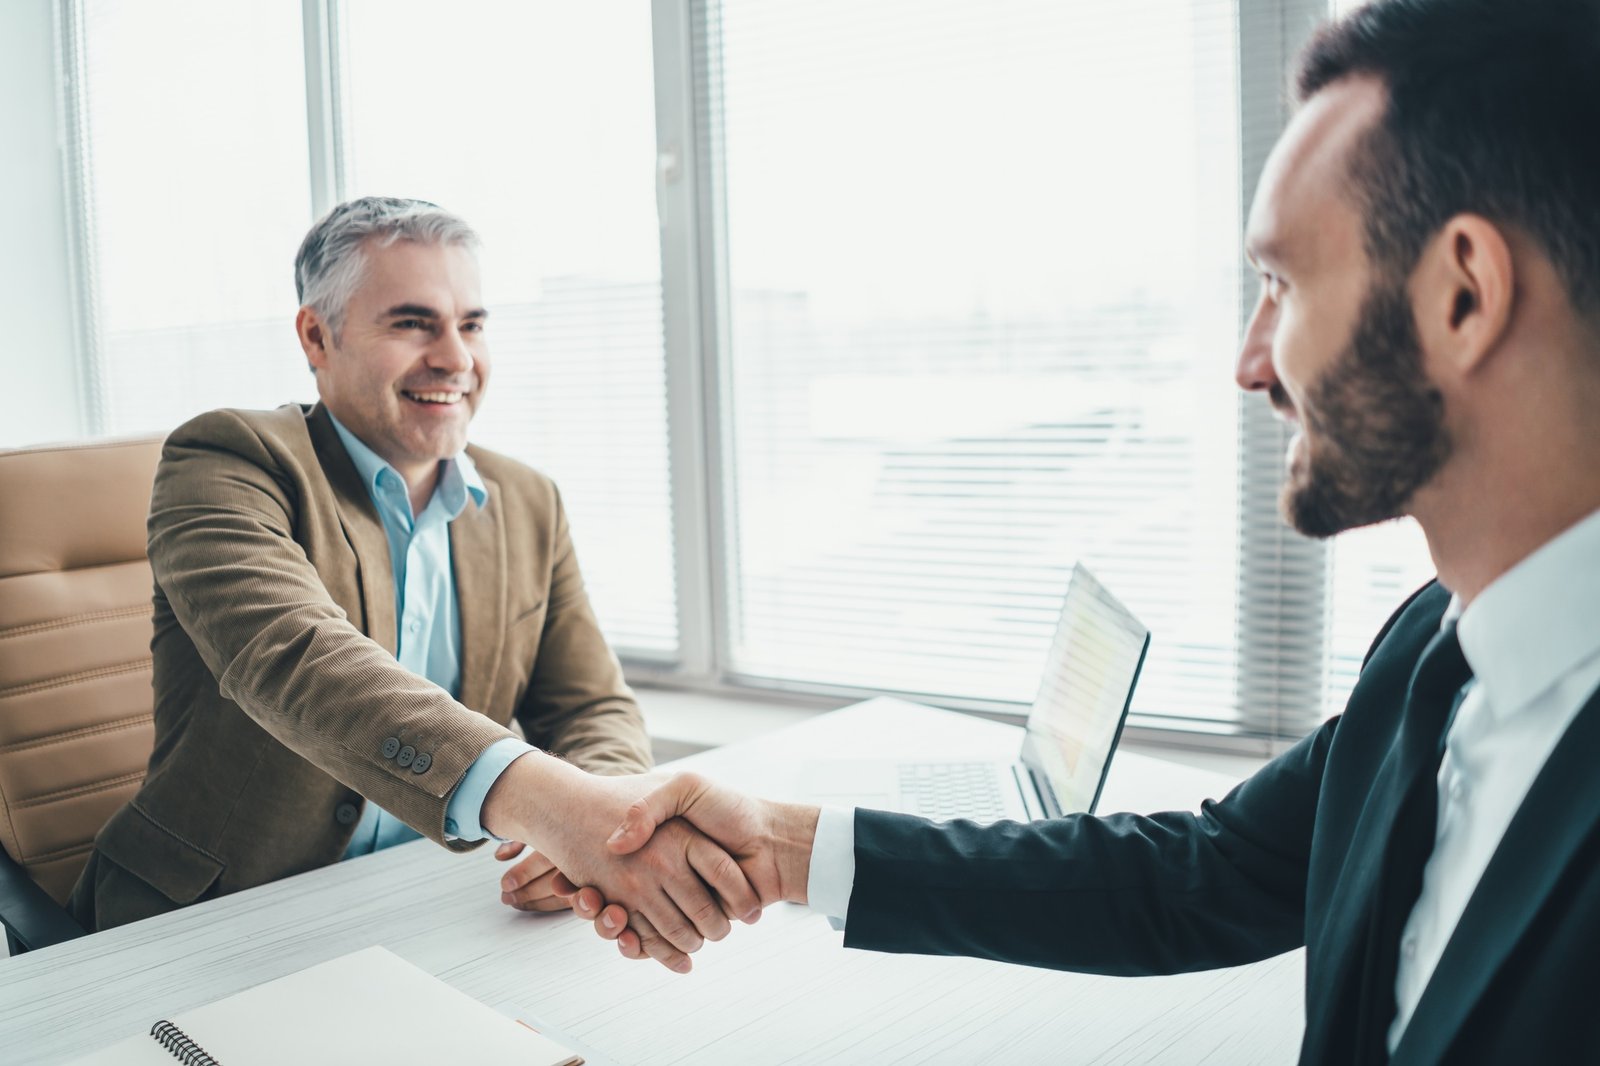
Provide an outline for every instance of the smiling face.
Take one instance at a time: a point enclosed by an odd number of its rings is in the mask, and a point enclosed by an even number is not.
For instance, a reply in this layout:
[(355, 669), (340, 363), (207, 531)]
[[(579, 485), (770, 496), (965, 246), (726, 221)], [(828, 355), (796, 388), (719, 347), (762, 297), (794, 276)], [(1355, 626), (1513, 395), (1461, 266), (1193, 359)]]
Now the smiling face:
[(341, 331), (337, 339), (317, 311), (302, 307), (297, 323), (303, 346), (316, 375), (319, 393), (329, 412), (398, 471), (414, 491), (424, 485), (430, 492), (440, 460), (457, 455), (466, 445), (468, 426), (482, 400), (489, 368), (477, 263), (471, 252), (458, 244), (427, 244), (402, 239), (385, 247), (367, 244), (361, 282), (347, 304)]
[(1262, 276), (1262, 293), (1246, 333), (1236, 376), (1243, 389), (1266, 391), (1277, 414), (1298, 428), (1290, 447), (1282, 504), (1286, 519), (1303, 534), (1322, 537), (1400, 515), (1418, 489), (1436, 474), (1451, 453), (1439, 395), (1427, 378), (1405, 279), (1375, 276), (1364, 251), (1362, 214), (1340, 190), (1347, 178), (1351, 153), (1381, 116), (1385, 101), (1383, 87), (1371, 79), (1344, 79), (1317, 93), (1295, 117), (1266, 164), (1251, 215), (1246, 251)]

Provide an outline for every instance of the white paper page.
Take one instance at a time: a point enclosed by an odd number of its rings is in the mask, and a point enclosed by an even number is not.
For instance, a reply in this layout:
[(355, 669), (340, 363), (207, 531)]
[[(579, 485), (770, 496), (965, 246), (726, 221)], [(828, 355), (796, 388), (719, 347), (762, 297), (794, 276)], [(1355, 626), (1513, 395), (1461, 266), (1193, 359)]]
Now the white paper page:
[[(529, 1066), (560, 1066), (577, 1060), (572, 1052), (503, 1016), (382, 948), (372, 946), (168, 1019), (223, 1066), (278, 1066), (289, 1061), (303, 1066), (340, 1066), (353, 1062), (383, 1062), (388, 1066), (437, 1066), (442, 1062), (503, 1062)], [(78, 1062), (75, 1066), (171, 1066), (176, 1061), (150, 1036), (142, 1036), (117, 1044)], [(148, 1056), (136, 1046), (141, 1042), (156, 1054)]]

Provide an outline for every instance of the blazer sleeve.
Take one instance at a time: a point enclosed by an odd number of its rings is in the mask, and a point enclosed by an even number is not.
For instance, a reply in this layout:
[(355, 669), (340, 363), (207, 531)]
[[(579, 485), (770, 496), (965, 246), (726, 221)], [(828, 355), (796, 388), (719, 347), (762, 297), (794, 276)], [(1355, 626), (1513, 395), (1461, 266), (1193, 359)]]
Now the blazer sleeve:
[(530, 743), (560, 755), (589, 772), (604, 775), (643, 773), (654, 764), (642, 714), (616, 657), (603, 636), (585, 590), (564, 507), (553, 485), (555, 523), (553, 559), (547, 608), (532, 674), (516, 715)]
[[(208, 413), (180, 428), (167, 441), (155, 481), (148, 530), (149, 557), (156, 583), (224, 695), (285, 746), (434, 840), (443, 843), (447, 797), (479, 753), (511, 731), (457, 703), (447, 692), (404, 669), (390, 654), (356, 628), (330, 596), (295, 535), (305, 481), (304, 460), (282, 444), (262, 436), (232, 411)], [(384, 757), (383, 744), (390, 736), (430, 757), (424, 773)]]
[(1241, 964), (1266, 958), (1303, 945), (1306, 876), (1322, 770), (1339, 720), (1334, 718), (1218, 801), (1206, 801), (1200, 813), (1081, 815), (1028, 824), (934, 823), (904, 815), (859, 810), (855, 823), (856, 874), (847, 918), (845, 946), (884, 951), (973, 956), (1049, 968), (1118, 975), (1169, 974)]

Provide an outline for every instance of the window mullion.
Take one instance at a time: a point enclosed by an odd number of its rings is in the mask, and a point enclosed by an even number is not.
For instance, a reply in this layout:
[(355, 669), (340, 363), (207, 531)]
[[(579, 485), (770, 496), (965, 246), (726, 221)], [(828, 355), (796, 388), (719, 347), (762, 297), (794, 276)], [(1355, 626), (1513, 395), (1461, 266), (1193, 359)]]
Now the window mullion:
[[(1263, 397), (1248, 394), (1239, 400), (1239, 579), (1237, 631), (1238, 704), (1245, 730), (1280, 736), (1307, 731), (1321, 718), (1327, 629), (1327, 545), (1298, 535), (1279, 517), (1278, 500), (1290, 430), (1272, 415)], [(1241, 195), (1246, 218), (1266, 158), (1289, 118), (1288, 75), (1298, 50), (1327, 10), (1326, 0), (1239, 0)], [(1240, 337), (1253, 309), (1257, 283), (1247, 262), (1241, 261)]]
[(340, 13), (338, 0), (302, 0), (309, 170), (313, 218), (321, 218), (342, 200), (345, 194), (344, 129), (341, 93), (341, 54), (339, 46)]
[(61, 114), (66, 125), (63, 154), (68, 235), (68, 256), (75, 315), (73, 323), (78, 360), (79, 429), (92, 438), (106, 433), (109, 421), (105, 391), (106, 374), (104, 348), (100, 327), (93, 211), (93, 176), (88, 106), (85, 97), (84, 14), (82, 0), (62, 0), (56, 5), (55, 30), (60, 69)]
[(706, 493), (703, 504), (707, 517), (711, 611), (712, 675), (723, 679), (730, 674), (733, 635), (737, 630), (739, 606), (737, 525), (734, 519), (733, 479), (737, 464), (731, 420), (732, 388), (731, 292), (728, 270), (723, 75), (721, 0), (687, 0), (691, 29), (692, 57), (690, 86), (693, 92), (697, 269), (699, 280), (700, 359), (706, 447), (705, 451)]
[[(689, 0), (654, 0), (652, 7), (657, 148), (656, 194), (661, 230), (662, 287), (679, 651), (672, 677), (708, 681), (716, 670), (718, 579), (715, 542), (719, 496), (715, 488), (718, 407), (715, 402), (716, 304), (705, 291), (701, 155), (696, 151), (698, 122), (693, 14)], [(630, 663), (630, 676), (669, 673)]]

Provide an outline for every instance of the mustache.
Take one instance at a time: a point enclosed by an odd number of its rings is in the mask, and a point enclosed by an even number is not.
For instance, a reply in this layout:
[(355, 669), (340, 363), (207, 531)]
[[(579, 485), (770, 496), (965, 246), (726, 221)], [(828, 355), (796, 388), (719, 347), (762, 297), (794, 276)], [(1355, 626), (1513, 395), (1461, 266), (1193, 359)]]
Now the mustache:
[(1287, 416), (1295, 413), (1294, 405), (1281, 383), (1273, 383), (1268, 390), (1268, 397), (1272, 407), (1280, 413)]

